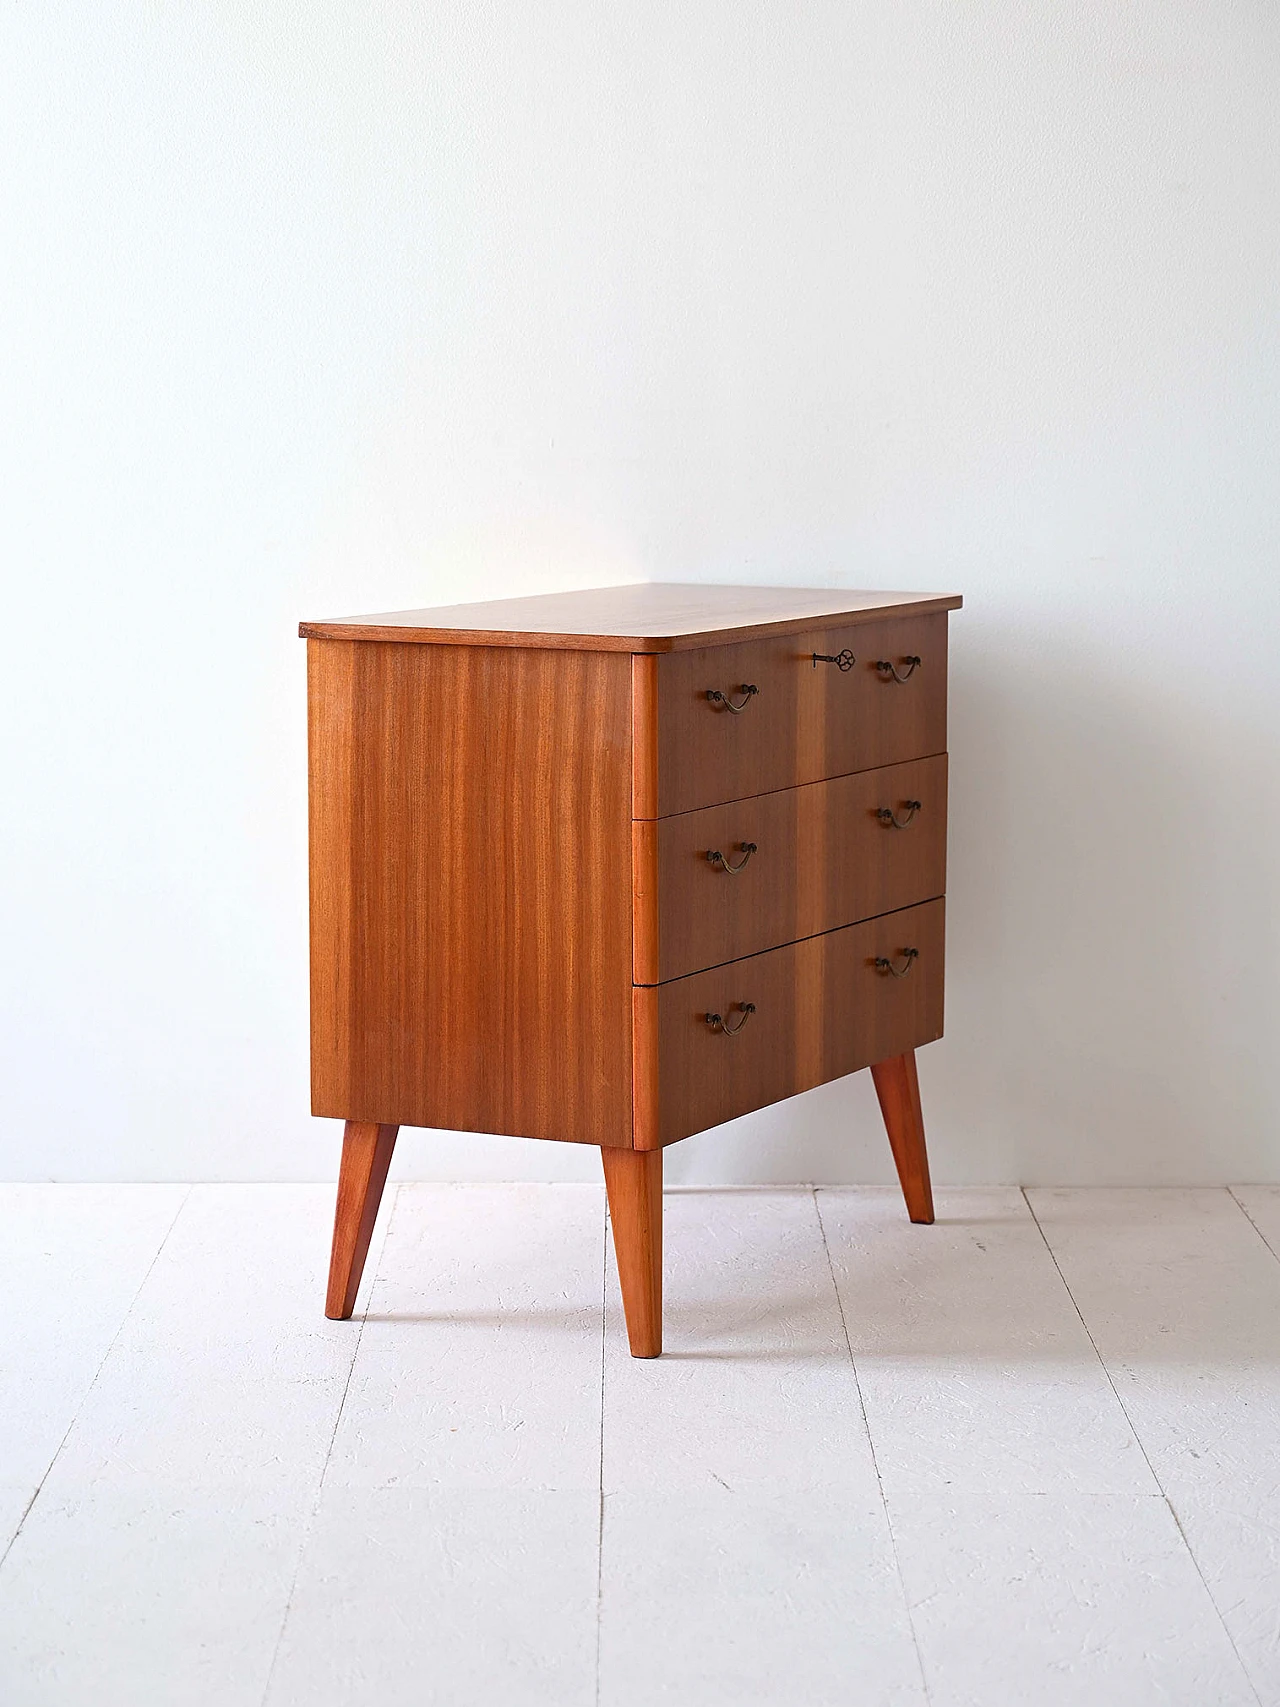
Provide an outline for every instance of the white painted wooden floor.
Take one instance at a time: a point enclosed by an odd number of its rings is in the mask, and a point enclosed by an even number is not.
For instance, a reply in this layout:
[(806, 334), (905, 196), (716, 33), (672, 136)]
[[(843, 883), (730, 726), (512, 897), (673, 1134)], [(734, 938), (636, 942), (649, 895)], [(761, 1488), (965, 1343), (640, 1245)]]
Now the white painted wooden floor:
[(580, 1186), (404, 1186), (385, 1206), (357, 1320), (333, 1325), (320, 1314), (332, 1192), (325, 1187), (0, 1187), (0, 1700), (8, 1707), (424, 1707), (636, 1707), (935, 1703), (935, 1707), (1280, 1703), (1280, 1189), (942, 1192), (935, 1228), (911, 1228), (895, 1194), (833, 1191), (687, 1192), (667, 1195), (667, 1356), (642, 1364), (627, 1357), (600, 1191)]

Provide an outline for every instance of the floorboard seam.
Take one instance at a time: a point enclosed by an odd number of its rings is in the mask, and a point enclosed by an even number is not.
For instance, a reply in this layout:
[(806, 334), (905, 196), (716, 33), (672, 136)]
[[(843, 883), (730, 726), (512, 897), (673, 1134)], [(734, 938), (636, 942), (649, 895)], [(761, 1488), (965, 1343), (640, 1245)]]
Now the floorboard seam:
[(1024, 1201), (1076, 1313), (1100, 1367), (1164, 1502), (1175, 1524), (1176, 1529), (1240, 1667), (1241, 1673), (1254, 1698), (1262, 1707), (1261, 1698), (1197, 1558), (1190, 1544), (1167, 1491), (1152, 1462), (1125, 1403), (1117, 1387), (1031, 1202), (1026, 1187), (1020, 1187)]
[(1247, 1206), (1239, 1199), (1233, 1187), (1227, 1186), (1227, 1190), (1229, 1195), (1258, 1235), (1267, 1250), (1280, 1262), (1280, 1251), (1273, 1246), (1265, 1233), (1251, 1214)]
[(194, 1188), (189, 1185), (177, 1206), (149, 1264), (121, 1317), (120, 1321), (80, 1398), (66, 1429), (37, 1486), (26, 1506), (12, 1535), (0, 1554), (0, 1569), (2, 1569), (48, 1479), (64, 1449), (72, 1431), (131, 1315), (139, 1297), (152, 1273)]
[(352, 1381), (370, 1305), (380, 1274), (381, 1265), (390, 1230), (398, 1208), (402, 1186), (398, 1184), (378, 1244), (366, 1295), (365, 1307), (361, 1312), (347, 1375), (335, 1413), (334, 1422), (310, 1511), (303, 1525), (295, 1565), (262, 1693), (262, 1707), (266, 1707), (303, 1565), (318, 1515), (326, 1477), (338, 1431)]
[(918, 1633), (902, 1569), (900, 1556), (861, 1385), (853, 1352), (843, 1302), (835, 1275), (833, 1262), (822, 1216), (818, 1187), (811, 1187), (810, 1191), (836, 1300), (855, 1385), (860, 1411), (876, 1477), (897, 1577), (911, 1635), (926, 1704), (932, 1701)]

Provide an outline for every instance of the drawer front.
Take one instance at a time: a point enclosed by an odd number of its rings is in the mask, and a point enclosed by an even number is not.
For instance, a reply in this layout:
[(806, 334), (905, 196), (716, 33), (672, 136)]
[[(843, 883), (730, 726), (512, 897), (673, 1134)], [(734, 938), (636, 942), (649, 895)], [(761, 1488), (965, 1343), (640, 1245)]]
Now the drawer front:
[[(946, 746), (946, 615), (936, 614), (664, 655), (656, 660), (656, 812), (637, 811), (637, 816), (662, 816), (943, 752)], [(815, 656), (854, 659), (850, 665), (815, 660)]]
[(945, 892), (947, 759), (943, 756), (867, 771), (661, 819), (633, 822), (635, 884), (635, 982), (657, 983), (937, 897)]
[[(666, 1144), (937, 1039), (943, 1028), (944, 902), (940, 899), (635, 993), (639, 1031), (656, 1045), (657, 1068), (649, 1143)], [(735, 1033), (708, 1024), (707, 1014), (718, 1014)]]

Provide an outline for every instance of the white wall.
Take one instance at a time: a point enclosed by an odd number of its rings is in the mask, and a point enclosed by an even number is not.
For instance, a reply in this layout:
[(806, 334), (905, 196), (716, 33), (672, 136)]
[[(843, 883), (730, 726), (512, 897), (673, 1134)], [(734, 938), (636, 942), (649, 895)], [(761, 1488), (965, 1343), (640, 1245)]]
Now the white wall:
[[(1277, 280), (1280, 275), (1280, 11), (1272, 4), (664, 0), (634, 6), (326, 0), (47, 4), (0, 17), (0, 323), (3, 327), (4, 912), (0, 1178), (311, 1178), (333, 1173), (337, 1132), (306, 1115), (303, 674), (297, 618), (643, 578), (962, 589), (968, 606), (953, 622), (949, 1032), (921, 1061), (937, 1176), (951, 1182), (1278, 1179), (1278, 526)], [(673, 1179), (887, 1179), (889, 1170), (865, 1075), (684, 1144), (669, 1159)], [(400, 1146), (406, 1173), (594, 1178), (596, 1157), (561, 1146), (411, 1133)]]

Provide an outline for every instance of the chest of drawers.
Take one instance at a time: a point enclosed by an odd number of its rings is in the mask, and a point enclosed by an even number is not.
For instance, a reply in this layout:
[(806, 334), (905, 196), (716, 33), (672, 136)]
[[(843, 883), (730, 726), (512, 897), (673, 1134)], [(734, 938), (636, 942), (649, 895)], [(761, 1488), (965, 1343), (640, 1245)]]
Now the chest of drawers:
[(312, 1108), (345, 1124), (326, 1313), (350, 1316), (399, 1126), (471, 1130), (600, 1146), (632, 1352), (651, 1357), (661, 1350), (661, 1190), (663, 1146), (862, 1067), (871, 1068), (911, 1219), (933, 1220), (914, 1049), (942, 1035), (945, 861), (947, 616), (958, 596), (649, 584), (300, 625), (309, 649)]

